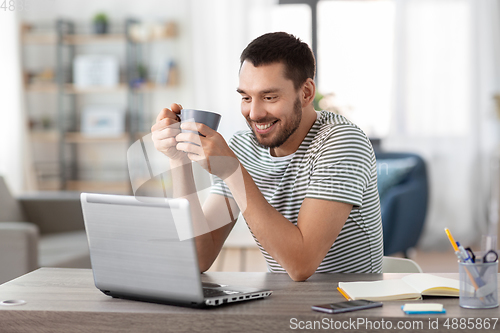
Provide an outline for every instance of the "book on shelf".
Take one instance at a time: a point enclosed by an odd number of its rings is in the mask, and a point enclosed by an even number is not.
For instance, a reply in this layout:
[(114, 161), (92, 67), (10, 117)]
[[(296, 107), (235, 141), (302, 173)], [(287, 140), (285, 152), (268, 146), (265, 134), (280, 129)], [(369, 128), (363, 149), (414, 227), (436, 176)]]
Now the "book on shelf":
[(430, 274), (420, 273), (407, 275), (401, 279), (395, 279), (375, 281), (345, 282), (339, 282), (337, 289), (349, 300), (354, 300), (363, 299), (377, 301), (412, 299), (419, 299), (423, 296), (438, 296), (459, 297), (459, 280), (441, 277)]

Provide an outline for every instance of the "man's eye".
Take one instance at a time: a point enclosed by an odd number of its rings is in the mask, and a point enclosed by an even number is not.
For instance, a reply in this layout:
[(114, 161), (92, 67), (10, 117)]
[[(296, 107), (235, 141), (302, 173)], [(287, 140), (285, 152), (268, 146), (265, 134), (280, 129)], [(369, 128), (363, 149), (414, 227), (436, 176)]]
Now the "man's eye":
[(244, 97), (243, 95), (242, 100), (243, 101), (247, 102), (251, 100), (250, 99), (249, 97)]
[(271, 101), (277, 98), (275, 97), (277, 96), (266, 96), (263, 98), (267, 101)]

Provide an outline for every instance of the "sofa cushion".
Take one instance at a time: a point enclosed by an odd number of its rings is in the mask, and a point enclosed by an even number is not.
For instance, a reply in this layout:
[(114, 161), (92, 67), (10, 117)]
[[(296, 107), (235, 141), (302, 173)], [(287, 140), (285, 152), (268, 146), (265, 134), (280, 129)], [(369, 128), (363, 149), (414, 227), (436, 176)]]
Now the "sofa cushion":
[(26, 221), (25, 217), (22, 211), (22, 209), (19, 203), (11, 194), (4, 179), (0, 175), (0, 222), (22, 222)]
[(91, 268), (89, 251), (86, 233), (84, 230), (80, 231), (66, 232), (54, 234), (43, 235), (40, 237), (39, 252), (39, 263), (40, 267), (80, 268)]
[(76, 231), (84, 230), (83, 215), (80, 200), (80, 193), (74, 192), (59, 192), (39, 191), (37, 192), (24, 193), (17, 198), (20, 203), (24, 213), (28, 221), (36, 224), (39, 228), (42, 235), (56, 233)]
[(0, 222), (0, 284), (10, 280), (38, 268), (37, 263), (37, 257), (38, 229), (34, 224), (22, 222)]

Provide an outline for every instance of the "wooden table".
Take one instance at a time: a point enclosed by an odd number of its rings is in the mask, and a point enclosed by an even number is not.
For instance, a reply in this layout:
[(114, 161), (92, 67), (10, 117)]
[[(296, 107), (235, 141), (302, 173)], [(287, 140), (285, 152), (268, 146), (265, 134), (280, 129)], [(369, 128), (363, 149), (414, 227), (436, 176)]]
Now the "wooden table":
[[(443, 303), (447, 311), (446, 315), (405, 315), (399, 307), (411, 301), (385, 301), (383, 307), (348, 313), (332, 315), (311, 311), (311, 305), (345, 300), (336, 289), (338, 281), (376, 280), (401, 278), (406, 274), (316, 274), (305, 282), (293, 282), (286, 274), (258, 273), (234, 273), (220, 272), (206, 273), (202, 275), (204, 281), (272, 289), (274, 294), (266, 299), (238, 303), (210, 309), (195, 309), (117, 299), (106, 296), (96, 289), (93, 283), (92, 271), (87, 269), (72, 269), (42, 268), (0, 286), (0, 300), (23, 299), (27, 304), (15, 306), (0, 306), (0, 332), (158, 332), (281, 332), (300, 331), (315, 324), (323, 331), (354, 332), (356, 328), (363, 332), (459, 332), (463, 331), (472, 332), (480, 331), (476, 325), (473, 330), (461, 330), (459, 326), (461, 318), (473, 318), (475, 324), (489, 322), (491, 326), (487, 331), (500, 332), (500, 322), (495, 322), (500, 316), (500, 308), (481, 310), (464, 309), (459, 307), (457, 298), (434, 298), (416, 302), (434, 302)], [(458, 278), (458, 274), (435, 274), (447, 277)], [(453, 319), (458, 327), (453, 329)], [(444, 326), (448, 321), (449, 329)], [(432, 329), (437, 324), (439, 329)]]

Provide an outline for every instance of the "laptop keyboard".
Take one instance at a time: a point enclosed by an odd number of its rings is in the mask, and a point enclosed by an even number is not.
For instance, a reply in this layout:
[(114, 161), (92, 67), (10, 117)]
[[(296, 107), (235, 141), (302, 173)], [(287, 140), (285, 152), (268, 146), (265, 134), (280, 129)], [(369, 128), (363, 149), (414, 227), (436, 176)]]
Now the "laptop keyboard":
[(205, 288), (214, 288), (227, 287), (227, 285), (223, 285), (215, 283), (203, 282), (202, 283), (202, 287)]
[(220, 290), (208, 288), (203, 288), (203, 292), (205, 297), (210, 297), (225, 296), (239, 293), (240, 292), (234, 291), (224, 290)]

